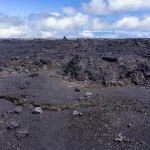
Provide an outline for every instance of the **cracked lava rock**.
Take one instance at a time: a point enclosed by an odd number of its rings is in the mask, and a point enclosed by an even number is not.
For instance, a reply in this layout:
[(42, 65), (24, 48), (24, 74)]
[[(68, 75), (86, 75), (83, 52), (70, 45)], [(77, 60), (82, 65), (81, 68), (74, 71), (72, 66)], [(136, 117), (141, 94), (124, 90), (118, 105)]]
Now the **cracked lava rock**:
[(0, 150), (58, 150), (122, 150), (150, 150), (150, 136), (149, 132), (150, 126), (150, 45), (150, 39), (67, 39), (64, 36), (64, 39), (51, 40), (41, 39), (33, 39), (29, 40), (21, 39), (0, 39)]

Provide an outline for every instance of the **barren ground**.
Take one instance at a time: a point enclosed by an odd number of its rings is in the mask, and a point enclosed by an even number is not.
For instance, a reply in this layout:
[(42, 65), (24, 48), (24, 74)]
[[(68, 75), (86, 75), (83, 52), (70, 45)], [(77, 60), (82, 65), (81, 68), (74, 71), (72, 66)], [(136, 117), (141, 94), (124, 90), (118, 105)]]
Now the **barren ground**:
[[(150, 39), (87, 39), (61, 40), (40, 40), (42, 39), (26, 40), (0, 39), (0, 150), (150, 150), (150, 59)], [(42, 113), (36, 114), (32, 111), (37, 107), (42, 108)], [(73, 114), (77, 111), (82, 114)]]

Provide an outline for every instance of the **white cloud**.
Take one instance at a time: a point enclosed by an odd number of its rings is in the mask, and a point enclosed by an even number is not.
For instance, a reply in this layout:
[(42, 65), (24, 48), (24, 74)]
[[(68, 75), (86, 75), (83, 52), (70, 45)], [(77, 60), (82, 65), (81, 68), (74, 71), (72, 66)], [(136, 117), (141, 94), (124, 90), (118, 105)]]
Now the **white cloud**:
[(24, 24), (24, 22), (22, 18), (17, 16), (11, 16), (5, 15), (0, 13), (0, 22), (1, 24), (5, 24), (15, 26), (19, 26), (23, 24)]
[(4, 38), (15, 37), (20, 37), (25, 34), (26, 30), (25, 32), (25, 22), (19, 17), (14, 16), (12, 17), (2, 14), (0, 14), (0, 38)]
[(110, 23), (108, 22), (103, 22), (99, 20), (101, 19), (94, 19), (93, 23), (92, 24), (92, 28), (89, 28), (93, 31), (97, 31), (110, 30), (108, 31), (115, 30), (123, 30), (128, 31), (126, 30), (143, 31), (150, 31), (150, 15), (148, 16), (147, 16), (142, 19), (139, 18), (135, 16), (126, 16), (116, 21)]
[(52, 12), (48, 14), (55, 17), (60, 17), (62, 15), (56, 12)]
[(57, 35), (57, 32), (50, 32), (44, 31), (40, 31), (41, 36), (39, 37), (44, 38), (46, 38), (53, 37)]
[(117, 29), (135, 29), (139, 27), (140, 23), (139, 19), (136, 17), (125, 17), (115, 23), (112, 27), (112, 28)]
[(77, 14), (76, 8), (75, 10), (73, 7), (67, 6), (69, 7), (64, 7), (63, 10), (63, 12), (67, 15), (71, 16)]
[(108, 10), (106, 2), (103, 0), (92, 0), (88, 3), (82, 3), (82, 6), (84, 10), (90, 13), (99, 14), (108, 13)]
[(104, 14), (114, 12), (119, 12), (123, 11), (127, 12), (132, 11), (130, 12), (141, 10), (150, 10), (150, 0), (106, 0), (108, 1), (104, 0), (90, 0), (90, 2), (88, 3), (82, 3), (82, 6), (84, 10), (90, 13), (97, 14)]
[(72, 15), (68, 15), (60, 14), (56, 12), (49, 12), (51, 13), (47, 13), (31, 14), (25, 18), (17, 17), (13, 17), (4, 15), (0, 15), (0, 38), (5, 38), (16, 37), (21, 38), (19, 37), (26, 38), (34, 38), (39, 37), (43, 38), (50, 37), (63, 37), (64, 35), (68, 37), (79, 37), (77, 36), (84, 37), (119, 37), (150, 37), (150, 15), (145, 15), (144, 17), (130, 16), (125, 16), (117, 20), (112, 21), (110, 22), (104, 18), (93, 16), (92, 16), (77, 12), (76, 14)]
[(93, 18), (91, 21), (91, 28), (89, 29), (94, 30), (102, 30), (107, 28), (110, 26), (108, 24), (103, 22), (98, 18)]
[(148, 16), (146, 16), (143, 21), (142, 20), (140, 24), (141, 26), (141, 30), (147, 30), (145, 31), (149, 30), (150, 32), (150, 15)]
[(86, 32), (86, 30), (84, 31), (79, 32), (79, 36), (87, 38), (91, 38), (95, 37), (93, 33), (92, 32), (87, 30)]
[(115, 23), (113, 24), (111, 28), (116, 29), (121, 29), (126, 30), (130, 29), (138, 31), (150, 31), (150, 15), (145, 17), (142, 19), (138, 19), (140, 18), (132, 16), (128, 17), (125, 17), (119, 20)]
[(132, 11), (141, 10), (150, 9), (150, 0), (108, 0), (109, 8), (110, 10), (115, 11)]
[(10, 27), (12, 26), (5, 28), (6, 27), (2, 27), (1, 23), (0, 26), (0, 38), (8, 38), (12, 37), (17, 38), (15, 37), (20, 37), (25, 34), (25, 31), (22, 29), (15, 27)]
[(59, 31), (63, 33), (74, 32), (74, 31), (82, 29), (86, 25), (89, 23), (89, 17), (86, 15), (80, 14), (82, 13), (77, 13), (76, 15), (72, 16), (54, 17), (55, 16), (48, 17), (45, 19), (41, 21), (41, 25), (45, 28), (47, 28), (47, 30), (50, 30), (55, 31), (55, 30)]

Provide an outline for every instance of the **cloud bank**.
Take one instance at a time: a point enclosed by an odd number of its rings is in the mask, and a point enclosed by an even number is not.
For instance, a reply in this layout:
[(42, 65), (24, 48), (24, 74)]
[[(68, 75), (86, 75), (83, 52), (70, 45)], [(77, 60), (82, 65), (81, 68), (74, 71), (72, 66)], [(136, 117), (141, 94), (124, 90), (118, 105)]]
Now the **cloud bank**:
[(150, 10), (150, 0), (106, 0), (108, 1), (104, 0), (90, 0), (90, 2), (88, 3), (82, 3), (82, 6), (84, 10), (90, 13), (99, 14), (105, 14), (109, 13), (118, 12), (122, 11), (127, 12), (139, 11), (146, 10)]
[[(89, 3), (82, 3), (82, 10), (78, 11), (74, 8), (69, 6), (62, 8), (62, 13), (55, 12), (43, 13), (33, 13), (28, 15), (24, 17), (18, 16), (10, 16), (0, 13), (0, 38), (38, 38), (57, 37), (61, 37), (65, 36), (70, 37), (87, 37), (91, 38), (98, 37), (117, 38), (132, 37), (150, 37), (150, 13), (144, 13), (140, 16), (135, 15), (128, 13), (123, 12), (133, 12), (137, 11), (150, 10), (150, 0), (125, 0), (127, 1), (119, 0), (90, 0)], [(113, 16), (115, 12), (124, 13), (115, 19), (107, 19), (111, 13)]]

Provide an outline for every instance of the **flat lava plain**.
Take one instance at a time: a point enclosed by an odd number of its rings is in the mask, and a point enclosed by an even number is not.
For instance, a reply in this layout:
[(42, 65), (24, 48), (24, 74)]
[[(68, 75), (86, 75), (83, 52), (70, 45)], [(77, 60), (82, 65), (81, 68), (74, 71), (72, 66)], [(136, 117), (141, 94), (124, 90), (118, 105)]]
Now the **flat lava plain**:
[(150, 39), (58, 39), (48, 40), (44, 39), (0, 39), (0, 150), (150, 150)]

